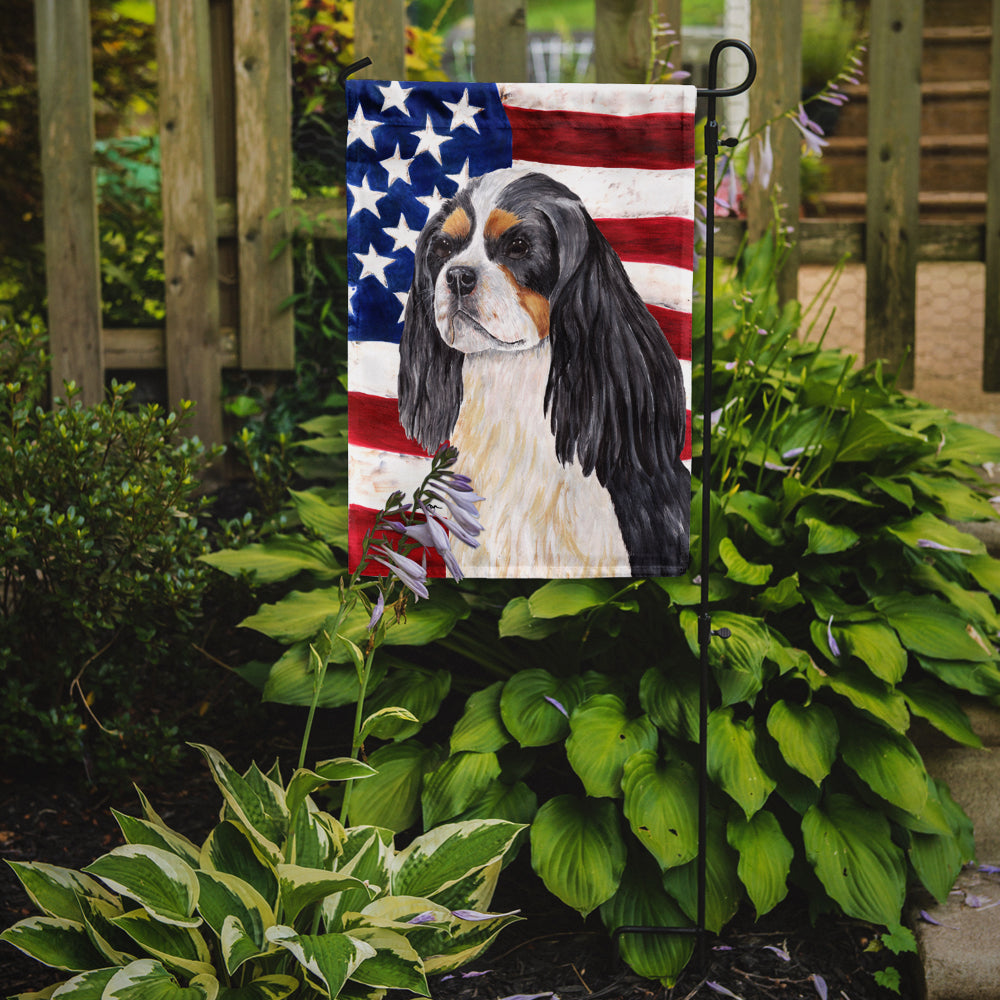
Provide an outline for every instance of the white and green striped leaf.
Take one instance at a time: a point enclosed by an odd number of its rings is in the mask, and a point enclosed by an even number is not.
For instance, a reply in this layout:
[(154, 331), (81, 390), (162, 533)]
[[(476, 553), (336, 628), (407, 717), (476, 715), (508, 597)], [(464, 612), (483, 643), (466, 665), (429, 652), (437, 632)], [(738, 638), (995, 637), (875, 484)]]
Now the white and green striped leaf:
[(219, 982), (210, 974), (199, 975), (192, 979), (187, 987), (180, 986), (174, 976), (157, 961), (143, 958), (118, 971), (108, 982), (101, 1000), (216, 1000), (219, 993)]
[(112, 809), (113, 814), (128, 844), (142, 844), (159, 848), (173, 853), (193, 867), (198, 864), (200, 849), (186, 837), (160, 824), (148, 820), (136, 818)]
[[(49, 995), (51, 1000), (102, 1000), (105, 988), (118, 971), (120, 967), (109, 967), (87, 971), (73, 977), (55, 988)], [(47, 994), (32, 994), (37, 998)]]
[(206, 942), (200, 933), (194, 929), (160, 922), (149, 915), (147, 911), (139, 909), (121, 915), (112, 919), (112, 923), (123, 931), (145, 951), (164, 962), (168, 967), (179, 969), (190, 975), (208, 974), (213, 972), (210, 953)]
[(34, 916), (20, 921), (0, 933), (0, 941), (4, 941), (45, 965), (58, 969), (76, 972), (102, 967), (106, 961), (94, 947), (87, 933), (86, 927), (80, 922), (58, 917)]
[(375, 949), (365, 942), (343, 933), (333, 933), (318, 935), (298, 935), (291, 926), (277, 925), (268, 929), (267, 937), (270, 942), (289, 951), (308, 974), (310, 978), (321, 985), (331, 997), (338, 996), (345, 983), (364, 960), (375, 957)]
[(371, 926), (361, 926), (350, 930), (351, 937), (369, 944), (376, 952), (372, 957), (364, 960), (351, 975), (350, 979), (368, 986), (387, 989), (403, 989), (422, 996), (430, 996), (421, 957), (403, 935), (390, 929)]
[[(249, 937), (258, 951), (264, 950), (265, 944), (264, 931), (276, 922), (274, 912), (266, 900), (249, 884), (234, 876), (219, 872), (198, 871), (197, 875), (200, 887), (198, 910), (221, 941), (226, 921), (231, 918), (238, 920), (243, 934)], [(235, 966), (227, 968), (231, 975), (235, 970)]]
[(296, 770), (289, 782), (285, 794), (285, 802), (289, 814), (294, 815), (308, 796), (320, 788), (334, 781), (352, 780), (372, 777), (377, 773), (376, 769), (357, 759), (347, 757), (328, 760), (317, 764), (313, 770), (302, 768)]
[(204, 871), (225, 873), (234, 876), (251, 885), (272, 907), (276, 906), (278, 889), (277, 876), (273, 866), (243, 825), (233, 821), (224, 821), (215, 827), (202, 846), (199, 867)]
[(284, 1000), (292, 995), (300, 986), (300, 981), (292, 976), (277, 974), (272, 974), (259, 977), (251, 982), (238, 987), (223, 987), (218, 996), (217, 1000)]
[(282, 908), (285, 919), (294, 921), (305, 907), (318, 902), (331, 895), (350, 889), (361, 889), (373, 896), (375, 892), (366, 887), (363, 881), (353, 876), (334, 871), (327, 871), (280, 863), (277, 868), (280, 887)]
[(112, 903), (117, 901), (96, 879), (75, 870), (38, 862), (7, 861), (9, 865), (36, 907), (46, 915), (78, 921), (83, 917), (80, 902), (80, 896), (89, 896), (102, 899)]

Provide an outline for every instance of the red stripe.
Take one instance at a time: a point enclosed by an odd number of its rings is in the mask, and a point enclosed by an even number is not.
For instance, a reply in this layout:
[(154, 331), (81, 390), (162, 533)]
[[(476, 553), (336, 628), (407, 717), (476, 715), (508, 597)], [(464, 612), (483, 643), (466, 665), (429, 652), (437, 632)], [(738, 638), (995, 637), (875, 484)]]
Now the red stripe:
[(690, 460), (692, 457), (692, 415), (689, 408), (685, 413), (686, 423), (685, 443), (680, 456), (681, 460)]
[(419, 444), (408, 437), (400, 424), (397, 399), (370, 395), (357, 392), (348, 392), (348, 439), (351, 444), (407, 455), (430, 457), (430, 453), (424, 450)]
[(692, 360), (692, 317), (690, 313), (673, 310), (664, 307), (651, 304), (645, 306), (661, 328), (676, 356), (679, 360), (688, 361)]
[(694, 224), (692, 220), (668, 216), (664, 217), (624, 218), (601, 218), (593, 221), (623, 261), (638, 262), (667, 265), (692, 270), (693, 262)]
[(504, 106), (512, 131), (512, 154), (514, 159), (589, 167), (599, 166), (659, 170), (690, 168), (694, 166), (694, 139), (693, 116), (685, 113), (668, 113), (624, 116), (554, 110), (547, 111)]
[[(348, 539), (349, 545), (348, 553), (349, 557), (348, 568), (350, 572), (354, 571), (361, 559), (364, 538), (367, 532), (374, 528), (378, 512), (373, 509), (353, 504), (349, 507)], [(426, 557), (427, 563), (427, 573), (429, 577), (443, 577), (447, 575), (443, 561), (436, 551), (422, 548), (415, 548), (408, 553), (408, 557), (419, 563)], [(370, 561), (365, 570), (365, 575), (374, 576), (388, 575), (389, 570), (382, 564)], [(377, 542), (385, 537), (385, 532), (380, 532), (373, 539)]]

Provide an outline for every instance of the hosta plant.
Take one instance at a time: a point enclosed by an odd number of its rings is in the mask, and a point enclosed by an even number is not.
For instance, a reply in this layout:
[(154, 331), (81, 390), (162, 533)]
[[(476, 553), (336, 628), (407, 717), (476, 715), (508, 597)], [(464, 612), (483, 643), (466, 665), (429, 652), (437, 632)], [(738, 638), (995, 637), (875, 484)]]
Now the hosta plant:
[(373, 826), (346, 827), (316, 805), (311, 795), (329, 782), (369, 779), (374, 770), (353, 758), (339, 758), (297, 770), (286, 784), (275, 767), (266, 773), (254, 765), (241, 775), (216, 750), (201, 746), (224, 802), (220, 820), (200, 846), (167, 826), (140, 792), (143, 818), (115, 814), (126, 841), (79, 872), (42, 863), (10, 863), (40, 913), (6, 929), (0, 938), (68, 976), (58, 987), (31, 996), (86, 1000), (275, 1000), (286, 997), (381, 998), (392, 988), (429, 997), (427, 975), (453, 969), (476, 957), (516, 915), (488, 913), (500, 866), (522, 827), (500, 820), (446, 824), (397, 850), (391, 831)]

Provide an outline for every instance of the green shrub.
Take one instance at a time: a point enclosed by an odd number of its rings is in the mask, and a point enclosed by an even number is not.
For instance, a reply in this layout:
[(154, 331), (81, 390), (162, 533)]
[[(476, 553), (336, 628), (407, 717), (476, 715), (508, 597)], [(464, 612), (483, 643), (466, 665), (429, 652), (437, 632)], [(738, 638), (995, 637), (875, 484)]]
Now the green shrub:
[(5, 758), (62, 763), (81, 758), (95, 770), (123, 768), (144, 756), (175, 752), (176, 736), (166, 715), (158, 715), (157, 682), (166, 686), (191, 660), (186, 640), (197, 622), (207, 574), (197, 559), (207, 548), (205, 531), (197, 522), (204, 503), (193, 499), (207, 456), (205, 447), (185, 434), (187, 404), (178, 416), (153, 406), (129, 408), (130, 386), (113, 385), (104, 403), (83, 407), (75, 387), (68, 385), (65, 400), (43, 409), (45, 360), (40, 351), (41, 325), (0, 324), (0, 587), (0, 670), (3, 674), (0, 738)]

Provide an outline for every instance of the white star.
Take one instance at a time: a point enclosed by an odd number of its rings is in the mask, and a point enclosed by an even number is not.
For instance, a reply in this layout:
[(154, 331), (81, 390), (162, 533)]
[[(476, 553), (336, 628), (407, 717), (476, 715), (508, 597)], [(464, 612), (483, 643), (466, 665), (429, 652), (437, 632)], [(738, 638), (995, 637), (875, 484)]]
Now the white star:
[(474, 119), (475, 114), (483, 110), (483, 107), (470, 106), (468, 89), (466, 89), (461, 99), (458, 103), (443, 102), (446, 107), (452, 111), (452, 121), (449, 130), (454, 131), (458, 126), (467, 125), (478, 133), (479, 129)]
[(420, 230), (411, 230), (403, 214), (401, 213), (396, 227), (385, 227), (384, 232), (394, 239), (393, 251), (406, 248), (415, 253)]
[(384, 112), (390, 108), (395, 107), (408, 115), (406, 104), (407, 93), (403, 89), (399, 81), (392, 81), (386, 86), (379, 86), (378, 90), (382, 93), (384, 100), (381, 111)]
[(470, 179), (469, 168), (469, 159), (467, 158), (461, 170), (456, 174), (450, 174), (446, 175), (448, 179), (456, 183), (460, 189), (466, 185)]
[(388, 287), (388, 282), (385, 275), (385, 269), (396, 259), (379, 255), (372, 245), (365, 254), (355, 252), (354, 256), (362, 263), (362, 271), (359, 277), (358, 282), (368, 276), (374, 276), (383, 286)]
[(357, 288), (357, 284), (350, 283), (348, 287), (348, 311), (349, 315), (354, 315), (353, 298)]
[(394, 293), (395, 297), (399, 300), (403, 308), (403, 312), (405, 315), (405, 309), (407, 304), (409, 292), (407, 291), (399, 291)]
[(359, 103), (355, 116), (348, 122), (348, 136), (347, 145), (358, 139), (371, 148), (376, 148), (373, 136), (374, 129), (380, 126), (380, 123), (365, 119), (362, 108)]
[(366, 209), (377, 216), (378, 212), (375, 206), (379, 200), (385, 196), (386, 192), (372, 191), (369, 186), (367, 175), (363, 177), (361, 186), (347, 185), (353, 197), (353, 201), (350, 212), (351, 216)]
[(442, 165), (440, 147), (444, 142), (452, 140), (450, 136), (439, 135), (435, 133), (432, 125), (429, 113), (426, 117), (424, 129), (410, 133), (418, 138), (419, 142), (414, 154), (414, 158), (422, 152), (429, 152), (438, 163)]
[(389, 176), (388, 185), (386, 186), (390, 186), (397, 180), (402, 180), (407, 184), (411, 183), (409, 175), (409, 168), (413, 160), (412, 159), (404, 159), (400, 154), (400, 148), (397, 142), (394, 154), (390, 157), (379, 162), (385, 168)]
[(436, 185), (433, 194), (420, 197), (416, 199), (428, 209), (428, 218), (434, 215), (441, 207), (447, 199), (440, 191)]

